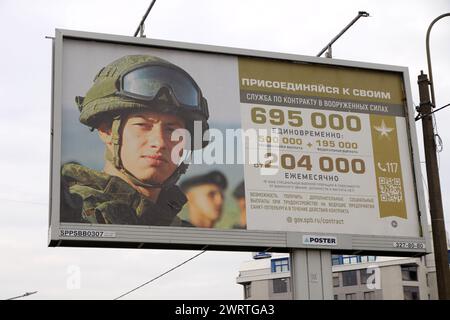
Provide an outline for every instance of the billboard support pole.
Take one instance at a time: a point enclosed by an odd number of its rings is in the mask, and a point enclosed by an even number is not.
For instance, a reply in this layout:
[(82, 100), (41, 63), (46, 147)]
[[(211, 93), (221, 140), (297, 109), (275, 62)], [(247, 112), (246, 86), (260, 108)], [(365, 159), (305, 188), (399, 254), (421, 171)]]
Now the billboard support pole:
[(332, 277), (331, 254), (331, 250), (293, 249), (290, 254), (291, 268), (291, 274), (293, 298), (295, 300), (330, 300), (333, 298)]
[(432, 229), (433, 243), (439, 299), (446, 300), (450, 300), (450, 274), (448, 262), (447, 244), (442, 201), (438, 164), (437, 159), (435, 137), (433, 123), (433, 118), (431, 114), (432, 104), (430, 97), (429, 86), (430, 82), (426, 74), (422, 72), (418, 77), (418, 81), (420, 100), (420, 105), (417, 109), (420, 115), (422, 122), (426, 166), (428, 187), (429, 201)]

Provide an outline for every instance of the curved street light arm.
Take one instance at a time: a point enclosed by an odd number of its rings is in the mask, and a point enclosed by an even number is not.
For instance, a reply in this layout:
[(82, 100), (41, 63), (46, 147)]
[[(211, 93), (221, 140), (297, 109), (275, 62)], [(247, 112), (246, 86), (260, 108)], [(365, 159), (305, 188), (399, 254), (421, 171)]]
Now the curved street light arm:
[(368, 13), (364, 11), (359, 11), (358, 14), (345, 28), (327, 44), (316, 56), (319, 57), (328, 49), (330, 51), (330, 55), (329, 58), (331, 58), (331, 47), (334, 43), (336, 41), (356, 22), (359, 18), (364, 17), (369, 17), (369, 13)]
[(428, 73), (430, 78), (431, 98), (432, 108), (436, 107), (433, 78), (432, 72), (432, 68), (430, 54), (430, 48), (429, 43), (430, 33), (433, 26), (437, 21), (447, 16), (450, 16), (450, 13), (446, 13), (439, 16), (433, 20), (429, 27), (427, 31), (426, 40), (427, 64), (428, 62)]

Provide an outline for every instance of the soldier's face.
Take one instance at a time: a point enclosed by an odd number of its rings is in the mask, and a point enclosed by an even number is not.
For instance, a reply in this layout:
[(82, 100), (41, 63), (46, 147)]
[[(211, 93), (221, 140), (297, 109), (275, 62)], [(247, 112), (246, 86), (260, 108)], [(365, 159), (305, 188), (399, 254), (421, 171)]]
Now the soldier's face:
[(171, 140), (172, 134), (175, 130), (185, 128), (184, 121), (175, 115), (164, 114), (151, 112), (144, 112), (137, 114), (133, 114), (127, 117), (123, 126), (121, 149), (121, 158), (124, 168), (130, 172), (137, 178), (142, 181), (149, 183), (162, 183), (174, 172), (178, 165), (179, 159), (172, 159), (172, 151), (178, 144), (183, 142)]
[(199, 215), (209, 220), (213, 221), (217, 221), (220, 217), (222, 213), (224, 201), (224, 197), (223, 192), (221, 188), (214, 184), (206, 184), (193, 187), (187, 192), (188, 201), (190, 206), (190, 214), (195, 215)]

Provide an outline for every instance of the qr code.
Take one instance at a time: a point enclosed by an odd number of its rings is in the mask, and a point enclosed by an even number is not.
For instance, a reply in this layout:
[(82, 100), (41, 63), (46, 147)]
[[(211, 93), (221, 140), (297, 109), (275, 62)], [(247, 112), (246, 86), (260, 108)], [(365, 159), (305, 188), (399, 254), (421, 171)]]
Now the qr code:
[(381, 202), (392, 202), (397, 203), (403, 201), (402, 194), (402, 189), (401, 182), (400, 178), (378, 177), (378, 184), (379, 192), (381, 196)]

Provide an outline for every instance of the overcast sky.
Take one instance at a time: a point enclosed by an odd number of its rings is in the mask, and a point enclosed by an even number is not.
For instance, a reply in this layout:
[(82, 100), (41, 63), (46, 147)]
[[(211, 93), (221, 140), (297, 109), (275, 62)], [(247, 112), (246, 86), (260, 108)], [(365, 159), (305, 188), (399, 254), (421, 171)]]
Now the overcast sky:
[[(1, 111), (0, 124), (0, 166), (2, 174), (0, 185), (0, 299), (16, 296), (28, 291), (39, 291), (32, 299), (111, 299), (157, 275), (198, 252), (190, 251), (58, 248), (47, 248), (51, 90), (51, 41), (44, 36), (54, 36), (54, 28), (60, 28), (132, 36), (141, 18), (151, 1), (88, 0), (84, 1), (38, 0), (34, 1), (0, 0), (0, 30), (2, 40), (0, 90)], [(418, 104), (417, 76), (422, 69), (426, 72), (425, 34), (429, 24), (437, 16), (450, 11), (450, 1), (444, 0), (313, 1), (211, 0), (158, 0), (146, 24), (146, 36), (151, 38), (315, 56), (360, 10), (370, 12), (371, 18), (361, 18), (333, 47), (333, 57), (341, 59), (405, 66), (409, 68), (414, 103)], [(242, 287), (235, 282), (240, 264), (251, 257), (250, 253), (208, 252), (192, 262), (130, 295), (133, 299), (243, 299)], [(431, 37), (431, 46), (437, 105), (441, 106), (450, 103), (450, 18), (445, 18), (434, 26)], [(447, 230), (450, 226), (450, 128), (450, 108), (436, 114), (439, 134), (443, 142), (443, 151), (439, 153), (441, 179)], [(81, 273), (81, 288), (72, 290), (66, 284), (77, 267)], [(420, 148), (422, 143), (420, 126), (417, 122)]]

